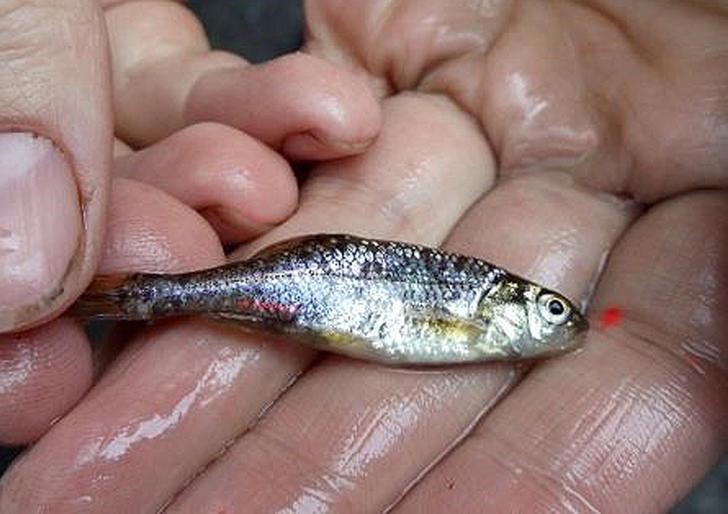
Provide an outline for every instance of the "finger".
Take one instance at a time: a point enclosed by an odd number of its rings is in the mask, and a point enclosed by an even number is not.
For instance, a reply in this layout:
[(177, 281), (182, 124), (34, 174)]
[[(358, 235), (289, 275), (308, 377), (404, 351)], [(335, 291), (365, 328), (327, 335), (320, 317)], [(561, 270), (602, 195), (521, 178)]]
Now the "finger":
[[(133, 180), (115, 178), (113, 185), (107, 240), (102, 255), (99, 271), (105, 274), (124, 273), (134, 271), (171, 273), (189, 271), (223, 263), (225, 259), (219, 240), (204, 220), (183, 204), (155, 188)], [(190, 240), (195, 241), (194, 245), (190, 245)]]
[(95, 269), (105, 209), (111, 144), (110, 87), (108, 82), (107, 49), (103, 20), (93, 1), (86, 0), (4, 2), (0, 7), (0, 66), (4, 70), (0, 82), (0, 333), (29, 327), (54, 316), (81, 292)]
[[(133, 270), (178, 272), (196, 269), (224, 262), (224, 254), (214, 233), (199, 216), (176, 200), (149, 186), (125, 179), (116, 179), (112, 190), (108, 236), (101, 263), (101, 271), (105, 273), (128, 272)], [(91, 377), (90, 352), (81, 330), (68, 320), (59, 320), (28, 333), (18, 335), (7, 345), (1, 345), (0, 362), (0, 407), (3, 413), (0, 423), (0, 433), (12, 433), (19, 443), (31, 439), (26, 434), (37, 435), (35, 418), (41, 411), (45, 416), (46, 425), (40, 424), (43, 430), (48, 429), (49, 413), (55, 413), (55, 417), (65, 414), (63, 407), (71, 407), (85, 389), (77, 384), (88, 385)], [(23, 469), (30, 463), (43, 467), (47, 462), (68, 470), (70, 461), (64, 458), (64, 445), (49, 434), (21, 458), (0, 482), (0, 512), (25, 512), (24, 502), (34, 501), (43, 502), (43, 493), (32, 480), (19, 486), (11, 476), (24, 476)], [(66, 508), (78, 513), (84, 509), (84, 500), (66, 498)], [(19, 365), (8, 368), (4, 356), (14, 351), (20, 355)], [(24, 492), (15, 497), (15, 492), (28, 486), (35, 491), (28, 496)], [(50, 434), (67, 424), (68, 416), (59, 421)], [(105, 409), (119, 409), (118, 399), (105, 405)], [(36, 454), (46, 455), (48, 461), (36, 462)], [(76, 434), (87, 443), (87, 434)], [(96, 386), (92, 391), (92, 397), (101, 386)], [(20, 432), (21, 423), (28, 429)], [(138, 403), (136, 398), (129, 404)], [(61, 472), (57, 469), (50, 474)]]
[(47, 431), (55, 420), (66, 413), (90, 387), (92, 378), (92, 363), (90, 346), (81, 328), (69, 320), (61, 319), (53, 321), (38, 328), (0, 338), (0, 437), (0, 443), (4, 445), (23, 445), (35, 441)]
[[(18, 497), (35, 498), (23, 507), (40, 504), (63, 505), (64, 498), (74, 498), (93, 487), (95, 511), (113, 509), (139, 511), (159, 509), (233, 439), (257, 420), (263, 410), (309, 365), (314, 354), (307, 349), (222, 328), (187, 325), (168, 325), (144, 335), (133, 348), (133, 354), (112, 370), (112, 376), (49, 433), (8, 476), (2, 498)], [(289, 222), (271, 232), (281, 238), (295, 232), (339, 229), (364, 230), (369, 226), (360, 220), (365, 212), (373, 233), (394, 238), (417, 239), (433, 244), (448, 232), (449, 228), (493, 180), (493, 163), (477, 127), (454, 106), (441, 98), (412, 95), (386, 103), (390, 126), (375, 143), (371, 153), (339, 163), (338, 175), (332, 167), (313, 172), (302, 195), (301, 208)], [(427, 204), (443, 206), (436, 217), (419, 205), (423, 199)], [(114, 478), (99, 483), (98, 474)], [(52, 447), (63, 448), (62, 454), (53, 454)], [(117, 398), (133, 398), (137, 401), (121, 401)], [(80, 464), (68, 468), (69, 460)], [(171, 470), (160, 475), (159, 468)], [(382, 170), (382, 162), (391, 164)]]
[[(489, 373), (478, 367), (438, 372), (411, 372), (400, 370), (378, 369), (374, 366), (337, 358), (328, 358), (298, 381), (295, 387), (278, 401), (262, 421), (247, 433), (182, 494), (168, 510), (172, 512), (189, 512), (229, 510), (244, 504), (249, 512), (293, 511), (304, 506), (314, 511), (381, 512), (407, 485), (402, 479), (425, 471), (427, 463), (435, 461), (444, 450), (462, 436), (463, 429), (491, 407), (484, 399), (496, 399), (506, 392), (516, 373), (512, 368), (496, 364)], [(462, 401), (463, 390), (481, 390), (482, 396), (469, 394), (469, 401)], [(436, 426), (427, 422), (434, 419), (438, 420)]]
[(585, 351), (564, 360), (550, 362), (528, 376), (525, 382), (492, 413), (479, 428), (407, 497), (401, 506), (401, 511), (416, 511), (424, 506), (436, 511), (455, 502), (463, 509), (522, 510), (538, 505), (544, 510), (566, 510), (604, 512), (662, 512), (668, 510), (726, 449), (727, 376), (725, 298), (728, 215), (725, 193), (696, 193), (657, 206), (633, 227), (616, 248), (595, 299), (595, 307), (618, 306), (625, 313), (623, 323), (608, 331), (592, 331)]
[[(582, 66), (577, 57), (572, 34), (564, 28), (563, 9), (554, 3), (539, 2), (525, 6), (518, 4), (498, 6), (499, 16), (471, 16), (472, 20), (456, 19), (462, 30), (475, 24), (482, 33), (487, 52), (479, 51), (471, 43), (467, 58), (451, 60), (428, 73), (421, 86), (427, 90), (447, 92), (482, 120), (499, 161), (501, 174), (549, 169), (571, 170), (575, 175), (588, 178), (590, 183), (611, 191), (624, 180), (617, 156), (618, 138), (607, 132), (611, 122), (594, 105), (594, 99), (585, 83)], [(436, 15), (448, 21), (456, 17), (438, 4)], [(477, 80), (471, 70), (478, 68)], [(605, 154), (615, 156), (610, 160), (604, 158)], [(438, 55), (428, 55), (431, 60)], [(503, 26), (504, 18), (509, 23)]]
[[(308, 54), (292, 54), (255, 66), (221, 69), (214, 73), (208, 73), (197, 81), (188, 98), (186, 117), (192, 121), (210, 120), (235, 126), (278, 149), (291, 159), (312, 160), (334, 159), (363, 152), (373, 141), (380, 129), (380, 113), (374, 97), (364, 81), (346, 71)], [(236, 105), (237, 109), (230, 109), (230, 105)]]
[(126, 156), (134, 152), (134, 150), (120, 139), (115, 137), (114, 140), (113, 153), (114, 159)]
[[(285, 220), (296, 209), (297, 189), (295, 177), (286, 161), (266, 146), (234, 129), (219, 124), (203, 123), (183, 129), (156, 145), (116, 160), (114, 167), (115, 174), (149, 183), (173, 196), (199, 212), (214, 228), (224, 243), (239, 243), (266, 231)], [(206, 150), (210, 148), (215, 148), (214, 153)]]
[[(61, 319), (33, 330), (0, 338), (0, 425), (0, 442), (7, 444), (25, 444), (36, 440), (48, 430), (53, 422), (68, 411), (91, 385), (93, 371), (90, 346), (82, 330), (74, 323), (66, 319)], [(171, 201), (150, 187), (121, 179), (115, 181), (110, 200), (110, 215), (107, 240), (101, 257), (100, 270), (105, 273), (126, 272), (131, 270), (164, 271), (186, 270), (202, 267), (213, 256), (220, 263), (224, 258), (218, 240), (201, 219), (191, 214), (187, 208), (177, 202)], [(190, 233), (194, 236), (198, 244), (189, 249)]]
[[(508, 365), (472, 366), (438, 373), (390, 371), (379, 366), (327, 359), (274, 405), (263, 421), (244, 436), (180, 498), (180, 510), (192, 512), (219, 506), (247, 505), (254, 511), (295, 509), (299, 504), (337, 511), (349, 511), (360, 505), (371, 511), (383, 511), (463, 436), (516, 383), (521, 371)], [(573, 183), (553, 176), (535, 175), (505, 182), (488, 194), (468, 215), (464, 224), (448, 241), (446, 248), (489, 258), (579, 299), (589, 288), (605, 252), (631, 217), (629, 211), (611, 200), (572, 187)], [(308, 420), (302, 428), (300, 419)]]
[[(63, 319), (33, 330), (0, 338), (0, 395), (0, 441), (6, 444), (25, 444), (37, 439), (50, 428), (52, 422), (67, 412), (78, 400), (91, 384), (92, 376), (91, 351), (83, 331), (73, 322)], [(196, 222), (179, 223), (180, 219), (190, 218), (189, 210), (177, 203), (159, 199), (159, 193), (149, 187), (124, 180), (116, 180), (110, 199), (110, 216), (107, 242), (102, 254), (100, 269), (104, 273), (125, 272), (135, 269), (156, 270), (179, 270), (199, 267), (213, 255), (222, 263), (223, 255), (219, 243), (201, 219), (191, 218)], [(181, 242), (187, 243), (190, 231), (196, 235), (198, 244), (193, 248), (178, 248)], [(150, 206), (154, 206), (151, 215), (156, 221), (150, 225)]]
[(191, 13), (181, 6), (167, 2), (128, 2), (110, 9), (107, 16), (114, 59), (115, 109), (117, 115), (117, 131), (123, 139), (138, 146), (156, 141), (193, 122), (212, 121), (233, 126), (297, 159), (328, 159), (358, 153), (369, 145), (379, 131), (379, 108), (364, 82), (318, 59), (299, 54), (284, 57), (262, 65), (250, 66), (241, 58), (220, 52), (210, 52), (203, 29)]
[[(646, 2), (637, 13), (631, 4), (616, 2), (567, 3), (541, 2), (526, 3), (502, 2), (468, 13), (474, 6), (455, 8), (446, 3), (434, 3), (429, 12), (414, 2), (404, 2), (411, 8), (401, 8), (394, 18), (399, 26), (407, 26), (426, 16), (435, 21), (428, 24), (432, 32), (409, 31), (418, 39), (408, 45), (377, 42), (379, 48), (396, 52), (377, 56), (379, 63), (404, 62), (410, 84), (414, 82), (422, 91), (446, 93), (482, 121), (504, 173), (549, 168), (570, 169), (573, 175), (593, 187), (612, 192), (626, 192), (648, 204), (699, 188), (725, 188), (727, 159), (724, 121), (726, 110), (725, 96), (712, 93), (725, 87), (725, 19), (713, 7), (697, 1), (665, 8), (658, 2)], [(445, 27), (460, 38), (435, 38), (434, 49), (423, 53), (413, 67), (405, 53), (416, 44), (427, 47), (428, 36)], [(663, 27), (701, 27), (668, 38), (652, 24), (657, 15)], [(363, 38), (365, 24), (359, 24), (354, 52), (366, 55), (370, 38)], [(388, 33), (402, 41), (397, 30)]]
[(495, 163), (477, 125), (446, 98), (432, 95), (404, 94), (385, 102), (385, 126), (374, 146), (363, 155), (329, 163), (318, 164), (306, 183), (305, 193), (301, 196), (299, 211), (287, 223), (237, 252), (233, 256), (247, 255), (277, 240), (311, 232), (347, 232), (367, 236), (433, 244), (443, 240), (457, 221), (480, 196), (490, 189), (495, 179)]

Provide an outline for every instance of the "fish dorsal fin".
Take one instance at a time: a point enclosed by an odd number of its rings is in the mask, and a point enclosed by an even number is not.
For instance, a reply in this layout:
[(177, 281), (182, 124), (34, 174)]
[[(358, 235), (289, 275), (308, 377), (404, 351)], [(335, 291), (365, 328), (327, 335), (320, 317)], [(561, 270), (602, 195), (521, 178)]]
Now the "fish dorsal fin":
[(321, 244), (332, 243), (336, 241), (350, 241), (353, 236), (344, 234), (330, 234), (321, 233), (317, 234), (311, 234), (292, 237), (272, 244), (261, 249), (250, 258), (254, 259), (258, 259), (267, 257), (278, 254), (296, 248), (300, 248), (312, 244)]

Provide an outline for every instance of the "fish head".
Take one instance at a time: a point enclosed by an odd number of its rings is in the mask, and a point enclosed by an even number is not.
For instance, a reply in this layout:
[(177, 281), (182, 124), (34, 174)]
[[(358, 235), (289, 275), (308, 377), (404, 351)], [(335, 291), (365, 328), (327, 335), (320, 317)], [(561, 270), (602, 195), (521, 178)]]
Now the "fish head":
[(535, 357), (552, 355), (575, 350), (583, 345), (589, 325), (587, 320), (570, 300), (557, 292), (531, 284), (526, 295), (526, 308), (528, 312), (528, 332), (531, 340), (522, 346), (521, 353), (526, 357)]
[(480, 312), (487, 324), (486, 340), (491, 350), (498, 348), (507, 358), (538, 358), (567, 352), (579, 348), (583, 343), (588, 327), (588, 322), (575, 305), (561, 294), (525, 280), (514, 278), (505, 278), (486, 295), (481, 302)]

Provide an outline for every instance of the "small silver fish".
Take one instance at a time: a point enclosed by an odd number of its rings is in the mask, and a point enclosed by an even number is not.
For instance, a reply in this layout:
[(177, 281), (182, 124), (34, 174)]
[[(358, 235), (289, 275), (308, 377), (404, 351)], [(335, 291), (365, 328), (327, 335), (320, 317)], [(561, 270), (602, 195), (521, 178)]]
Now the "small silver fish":
[(406, 243), (359, 238), (351, 235), (314, 235), (289, 240), (267, 248), (249, 260), (201, 271), (181, 274), (140, 274), (98, 277), (71, 310), (79, 317), (131, 320), (146, 320), (179, 315), (200, 315), (235, 323), (248, 329), (283, 334), (286, 338), (312, 345), (318, 349), (387, 364), (432, 365), (496, 360), (529, 359), (559, 354), (580, 347), (589, 324), (570, 301), (560, 295), (481, 260)]

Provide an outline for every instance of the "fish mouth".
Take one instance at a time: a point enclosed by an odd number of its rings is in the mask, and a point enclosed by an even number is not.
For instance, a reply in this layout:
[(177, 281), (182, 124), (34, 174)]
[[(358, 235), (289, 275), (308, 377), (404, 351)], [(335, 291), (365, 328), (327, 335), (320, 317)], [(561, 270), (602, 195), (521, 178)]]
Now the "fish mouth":
[(571, 336), (564, 346), (564, 350), (572, 350), (583, 347), (585, 343), (588, 329), (588, 323), (584, 325), (579, 327)]
[(586, 338), (589, 328), (589, 322), (585, 317), (581, 316), (575, 320), (570, 330), (566, 334), (560, 345), (559, 350), (565, 352), (574, 350), (580, 348), (585, 344)]
[(567, 329), (563, 332), (559, 338), (553, 341), (550, 348), (544, 348), (543, 356), (555, 356), (581, 349), (584, 346), (589, 327), (589, 323), (583, 316), (573, 321)]
[(590, 326), (589, 322), (585, 317), (580, 315), (574, 322), (572, 332), (575, 338), (584, 334), (589, 331)]

